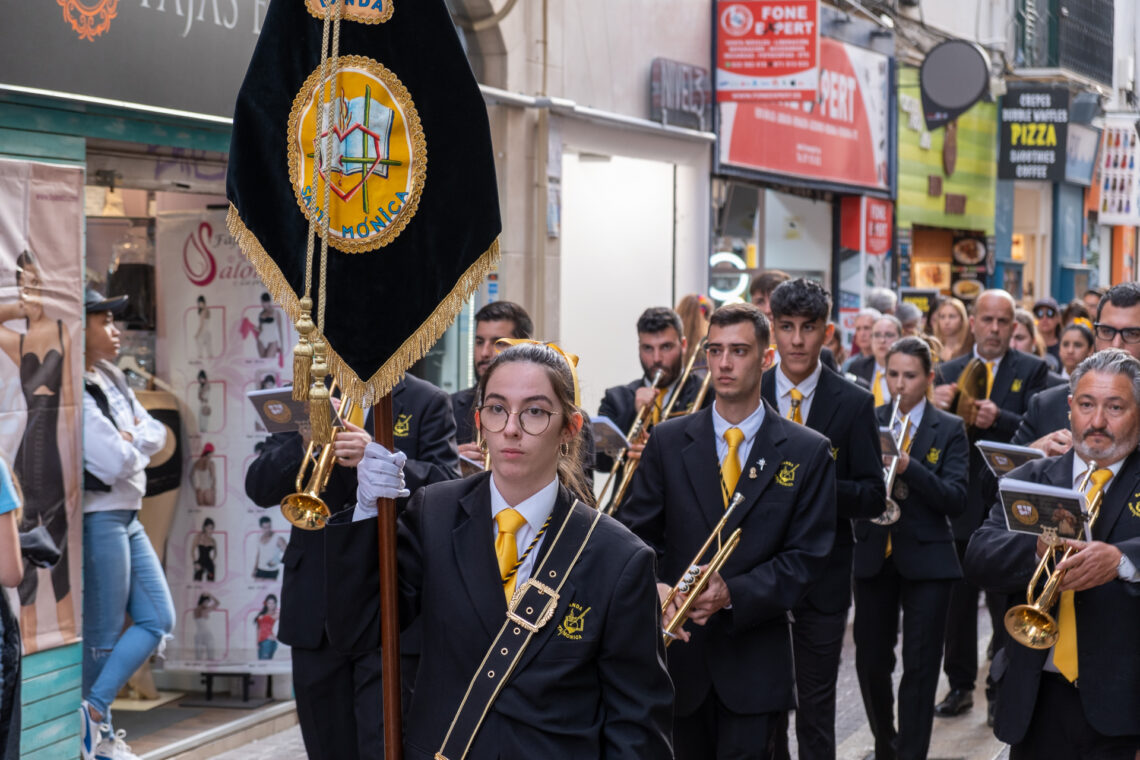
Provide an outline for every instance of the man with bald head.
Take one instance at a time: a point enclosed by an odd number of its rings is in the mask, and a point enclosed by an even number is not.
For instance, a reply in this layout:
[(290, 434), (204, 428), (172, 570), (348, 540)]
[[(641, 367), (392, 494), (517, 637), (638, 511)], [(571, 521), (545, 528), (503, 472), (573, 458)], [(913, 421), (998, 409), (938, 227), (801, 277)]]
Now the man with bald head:
[[(986, 290), (977, 299), (969, 322), (975, 341), (974, 352), (944, 363), (937, 369), (935, 402), (940, 408), (947, 409), (953, 396), (954, 384), (969, 362), (976, 357), (987, 367), (987, 398), (975, 401), (974, 422), (980, 439), (1009, 442), (1022, 421), (1030, 399), (1047, 385), (1048, 366), (1039, 358), (1010, 348), (1014, 322), (1015, 301), (1003, 290)], [(945, 717), (960, 714), (973, 706), (973, 692), (978, 668), (976, 619), (979, 589), (963, 581), (957, 581), (952, 592), (945, 641), (944, 670), (948, 677), (951, 692), (936, 708), (936, 714)], [(991, 477), (979, 450), (971, 446), (969, 482), (966, 510), (951, 522), (960, 561), (964, 556), (970, 537), (982, 523), (987, 511), (986, 499), (987, 482)], [(1003, 633), (1004, 598), (987, 595), (987, 602), (994, 622), (995, 651)]]

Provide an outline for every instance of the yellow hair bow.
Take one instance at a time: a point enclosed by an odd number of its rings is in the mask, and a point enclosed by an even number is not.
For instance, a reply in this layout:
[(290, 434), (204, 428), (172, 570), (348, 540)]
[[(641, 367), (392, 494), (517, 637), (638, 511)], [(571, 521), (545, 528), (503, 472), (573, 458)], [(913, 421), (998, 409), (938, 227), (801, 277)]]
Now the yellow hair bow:
[(541, 341), (529, 339), (500, 338), (496, 344), (506, 344), (511, 346), (529, 344), (544, 346), (551, 349), (564, 358), (569, 367), (572, 378), (574, 395), (574, 402), (576, 406), (581, 406), (579, 381), (576, 369), (579, 360), (578, 356), (566, 352), (554, 342)]
[(1093, 331), (1093, 326), (1092, 322), (1088, 319), (1084, 317), (1075, 317), (1072, 322), (1074, 324), (1081, 325), (1087, 328), (1088, 330)]

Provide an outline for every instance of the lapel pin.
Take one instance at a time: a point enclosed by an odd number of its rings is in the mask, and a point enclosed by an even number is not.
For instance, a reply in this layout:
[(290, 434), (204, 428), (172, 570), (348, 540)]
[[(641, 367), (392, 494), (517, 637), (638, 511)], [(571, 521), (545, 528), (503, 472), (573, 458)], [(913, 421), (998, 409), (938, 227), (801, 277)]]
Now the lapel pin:
[(756, 462), (761, 472), (763, 471), (766, 465), (766, 461), (763, 457)]
[(756, 467), (751, 467), (749, 473), (749, 479), (755, 480), (758, 476)]

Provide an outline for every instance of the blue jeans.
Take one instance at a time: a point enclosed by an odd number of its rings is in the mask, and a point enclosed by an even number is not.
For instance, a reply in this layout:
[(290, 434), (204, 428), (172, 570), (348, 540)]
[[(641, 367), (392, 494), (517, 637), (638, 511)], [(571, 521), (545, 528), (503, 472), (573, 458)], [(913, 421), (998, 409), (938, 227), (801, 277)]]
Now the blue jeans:
[(268, 639), (258, 642), (258, 660), (268, 660), (272, 659), (278, 647), (278, 642), (275, 640)]
[[(175, 610), (163, 570), (135, 510), (115, 510), (84, 514), (83, 535), (84, 552), (83, 693), (86, 700), (110, 722), (109, 708), (119, 690), (175, 627)], [(127, 612), (131, 616), (132, 624), (124, 633), (123, 628)]]

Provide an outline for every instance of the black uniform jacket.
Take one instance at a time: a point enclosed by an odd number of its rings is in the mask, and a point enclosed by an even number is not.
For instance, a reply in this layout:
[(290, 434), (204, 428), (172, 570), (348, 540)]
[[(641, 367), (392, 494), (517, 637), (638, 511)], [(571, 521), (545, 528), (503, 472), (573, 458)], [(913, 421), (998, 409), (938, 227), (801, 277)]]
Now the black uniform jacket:
[[(458, 477), (458, 456), (454, 439), (455, 429), (447, 394), (430, 383), (407, 374), (392, 392), (395, 448), (406, 453), (405, 478), (408, 489), (413, 491), (426, 484)], [(284, 571), (279, 639), (290, 646), (312, 649), (320, 646), (325, 626), (326, 614), (323, 552), (324, 544), (321, 533), (293, 528), (283, 559)], [(304, 454), (300, 435), (295, 432), (271, 435), (246, 473), (246, 494), (256, 504), (263, 507), (276, 507), (295, 487), (295, 478)], [(333, 513), (356, 504), (356, 469), (335, 466), (322, 498)], [(364, 429), (372, 432), (370, 414)]]
[[(997, 371), (991, 392), (990, 398), (1001, 410), (992, 427), (979, 433), (981, 439), (1008, 443), (1023, 419), (1030, 399), (1045, 388), (1048, 370), (1045, 362), (1031, 355), (1010, 349), (1002, 359)], [(984, 519), (995, 484), (992, 474), (986, 465), (980, 451), (975, 447), (971, 447), (968, 493), (964, 512), (952, 521), (955, 538), (966, 541)], [(974, 354), (967, 354), (935, 367), (937, 384), (956, 383), (959, 376)]]
[(1046, 435), (1062, 429), (1070, 429), (1068, 397), (1070, 390), (1069, 383), (1048, 388), (1034, 395), (1029, 401), (1027, 410), (1011, 441), (1014, 444), (1026, 446)]
[(869, 389), (874, 378), (875, 364), (874, 355), (868, 354), (859, 356), (852, 361), (848, 367), (847, 372), (854, 375), (857, 379), (863, 381), (862, 385)]
[[(968, 483), (969, 445), (962, 420), (927, 403), (912, 442), (910, 462), (905, 473), (895, 474), (895, 499), (900, 508), (900, 519), (892, 526), (879, 526), (865, 519), (854, 522), (856, 539), (854, 573), (857, 579), (871, 578), (878, 574), (884, 561), (888, 532), (891, 536), (892, 556), (901, 577), (913, 580), (961, 579), (962, 575), (954, 543), (950, 520), (964, 510)], [(892, 409), (885, 405), (876, 410), (878, 425), (889, 426)]]
[[(1116, 580), (1075, 594), (1080, 698), (1087, 721), (1099, 733), (1110, 736), (1140, 736), (1140, 646), (1136, 643), (1140, 626), (1140, 584)], [(1021, 601), (1037, 563), (1035, 536), (1007, 531), (1001, 504), (995, 504), (983, 526), (976, 532), (966, 553), (964, 570), (968, 580), (988, 590), (1014, 595)], [(1024, 739), (1032, 716), (1048, 650), (1034, 650), (1011, 641), (1007, 642), (1008, 665), (1001, 679), (994, 734), (1003, 741), (1014, 745)], [(1140, 454), (1132, 452), (1107, 488), (1098, 520), (1092, 530), (1094, 540), (1112, 543), (1139, 568), (1140, 562)], [(1072, 486), (1073, 451), (1061, 456), (1029, 462), (1007, 476), (1067, 488)], [(1052, 718), (1065, 721), (1064, 714)]]
[(474, 408), (477, 386), (473, 386), (450, 395), (451, 405), (457, 428), (456, 441), (459, 445), (475, 442), (474, 413)]
[[(851, 600), (852, 533), (851, 519), (875, 517), (884, 510), (885, 497), (880, 444), (872, 394), (823, 366), (805, 425), (829, 438), (835, 465), (837, 505), (835, 544), (824, 575), (809, 591), (806, 601), (821, 612), (838, 612), (848, 607)], [(778, 367), (764, 374), (762, 381), (762, 397), (774, 409), (778, 409), (776, 375), (780, 371)]]
[[(619, 523), (603, 515), (561, 590), (556, 614), (532, 641), (493, 706), (467, 757), (472, 760), (523, 759), (642, 758), (649, 760), (672, 757), (670, 721), (673, 689), (665, 666), (652, 552)], [(431, 759), (439, 748), (475, 672), (504, 621), (507, 609), (494, 550), (489, 474), (479, 474), (465, 479), (431, 486), (416, 493), (399, 520), (399, 570), (401, 622), (422, 621), (423, 650), (405, 740), (408, 760)], [(325, 532), (329, 579), (329, 630), (334, 646), (348, 652), (374, 651), (379, 645), (376, 520), (332, 522)], [(574, 611), (584, 616), (580, 634), (571, 638), (559, 632), (559, 624)], [(561, 488), (550, 525), (560, 525), (572, 502), (568, 490)], [(543, 541), (536, 568), (549, 547), (551, 531)]]
[[(645, 385), (644, 380), (640, 378), (627, 384), (613, 387), (606, 390), (599, 406), (598, 415), (609, 417), (624, 435), (628, 431), (636, 416), (637, 411), (635, 399), (636, 391)], [(674, 415), (689, 411), (698, 393), (703, 377), (693, 373), (686, 382), (673, 409)], [(613, 465), (612, 458), (600, 452), (596, 454), (596, 466), (598, 470), (609, 471)], [(710, 405), (714, 394), (710, 388), (703, 402), (704, 407)]]
[[(727, 708), (737, 713), (756, 714), (783, 711), (795, 706), (789, 613), (824, 572), (835, 536), (835, 466), (826, 437), (783, 418), (766, 403), (764, 420), (743, 463), (737, 491), (745, 497), (722, 531), (725, 539), (738, 527), (742, 529), (742, 541), (721, 571), (730, 593), (731, 608), (717, 612), (704, 627), (690, 624), (691, 642), (674, 644), (669, 651), (669, 669), (677, 689), (676, 715), (691, 715), (712, 688)], [(616, 515), (657, 552), (659, 581), (671, 585), (677, 582), (725, 511), (711, 407), (658, 426), (646, 446), (628, 496)]]

